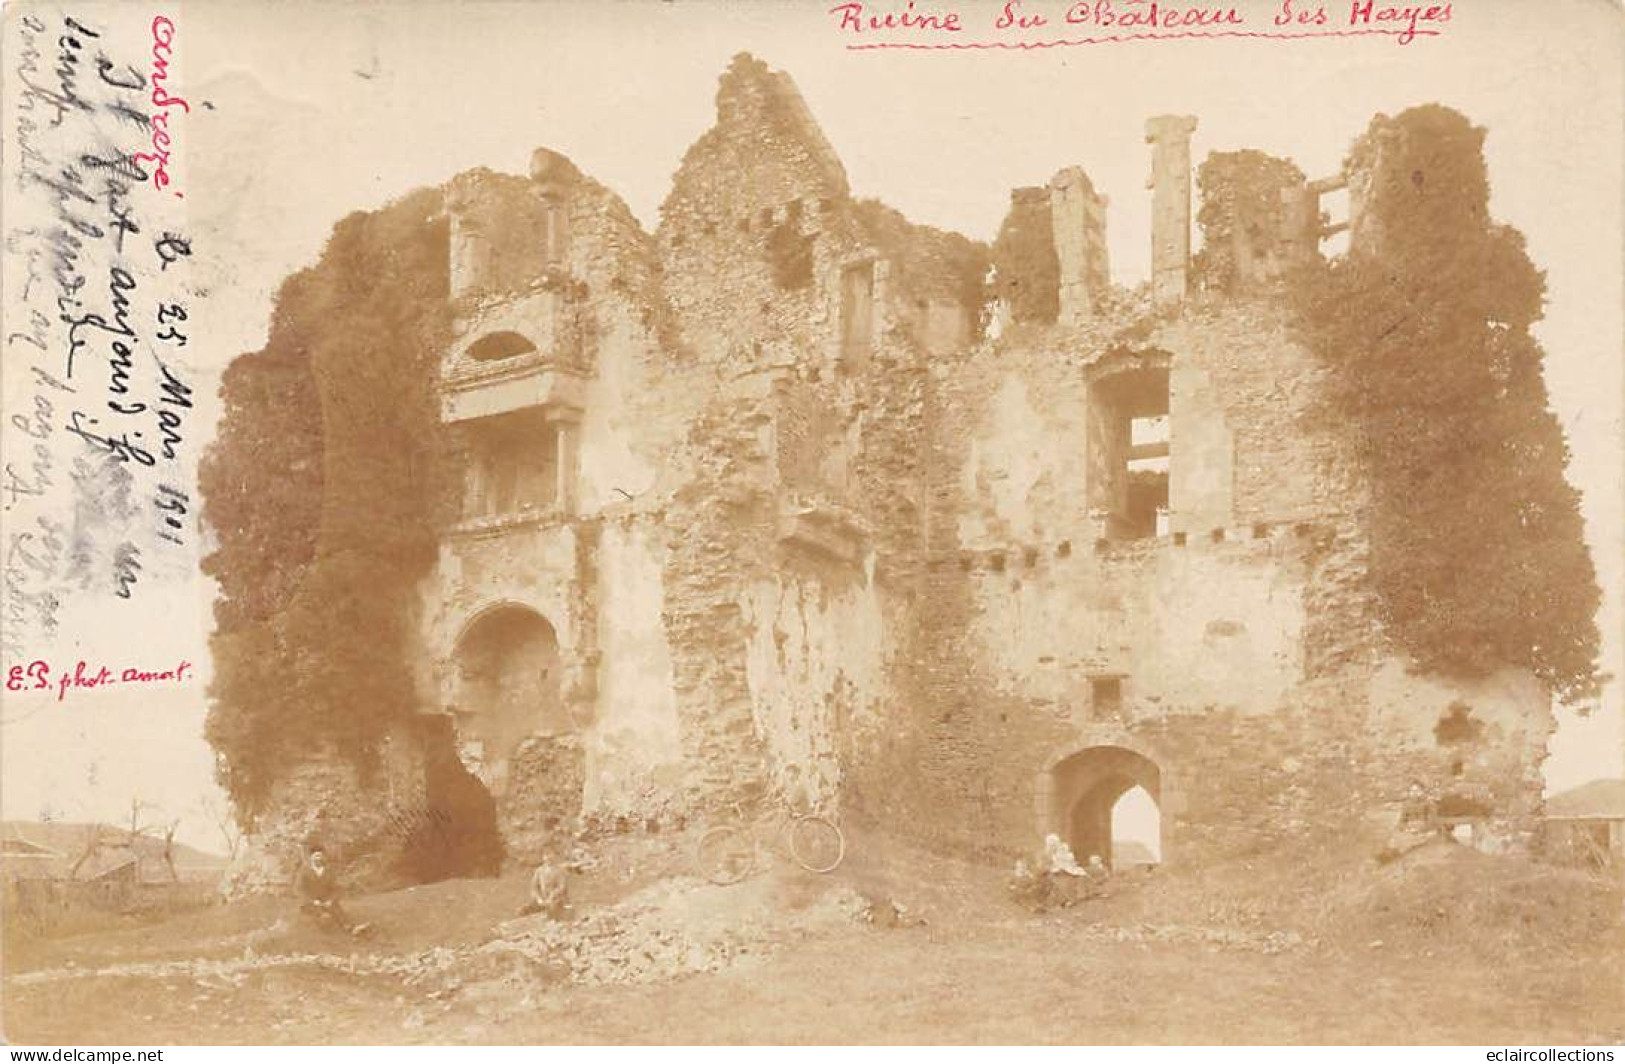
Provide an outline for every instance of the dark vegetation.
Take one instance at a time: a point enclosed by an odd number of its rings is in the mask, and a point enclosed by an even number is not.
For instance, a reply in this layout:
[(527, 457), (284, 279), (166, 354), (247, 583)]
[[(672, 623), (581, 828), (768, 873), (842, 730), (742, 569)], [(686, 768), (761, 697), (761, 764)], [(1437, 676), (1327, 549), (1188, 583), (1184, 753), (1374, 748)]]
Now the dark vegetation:
[(989, 251), (986, 245), (953, 232), (909, 222), (900, 212), (873, 198), (853, 202), (854, 215), (867, 239), (885, 252), (896, 286), (913, 292), (917, 298), (927, 298), (947, 304), (958, 304), (971, 312), (972, 320), (986, 301), (985, 280), (989, 265)]
[(251, 822), (281, 772), (316, 749), (331, 748), (368, 770), (389, 727), (409, 716), (413, 701), (412, 596), (435, 560), (436, 525), (446, 519), (453, 500), (437, 427), (432, 364), (447, 339), (448, 238), (437, 192), (420, 192), (375, 213), (353, 215), (339, 223), (319, 263), (288, 280), (280, 292), (266, 350), (238, 357), (223, 377), (225, 412), (218, 438), (199, 470), (205, 515), (219, 542), (204, 567), (220, 584), (207, 736), (217, 753), (220, 777), (244, 822)]
[(1201, 250), (1193, 257), (1192, 271), (1206, 289), (1233, 293), (1242, 279), (1240, 265), (1236, 260), (1239, 242), (1255, 249), (1264, 250), (1286, 226), (1288, 208), (1281, 195), (1283, 190), (1302, 187), (1304, 175), (1293, 163), (1250, 148), (1242, 151), (1212, 153), (1197, 170), (1197, 182), (1202, 203), (1196, 218), (1203, 235)]
[(1530, 331), (1543, 311), (1544, 277), (1529, 261), (1521, 235), (1488, 215), (1489, 184), (1482, 151), (1484, 133), (1454, 111), (1433, 104), (1375, 120), (1348, 160), (1349, 173), (1370, 169), (1372, 186), (1352, 252), (1311, 271), (1294, 286), (1305, 335), (1334, 372), (1334, 406), (1352, 422), (1371, 483), (1372, 578), (1383, 621), (1393, 638), (1423, 667), (1450, 675), (1475, 675), (1509, 663), (1529, 668), (1567, 702), (1585, 700), (1598, 690), (1597, 579), (1584, 539), (1578, 492), (1566, 481), (1567, 443), (1549, 404), (1542, 368), (1544, 353)]
[(1013, 322), (1022, 323), (1052, 323), (1058, 318), (1060, 271), (1054, 240), (1052, 220), (1047, 188), (1019, 189), (1013, 194), (1011, 207), (992, 246), (992, 262), (996, 273), (994, 296), (1008, 301)]

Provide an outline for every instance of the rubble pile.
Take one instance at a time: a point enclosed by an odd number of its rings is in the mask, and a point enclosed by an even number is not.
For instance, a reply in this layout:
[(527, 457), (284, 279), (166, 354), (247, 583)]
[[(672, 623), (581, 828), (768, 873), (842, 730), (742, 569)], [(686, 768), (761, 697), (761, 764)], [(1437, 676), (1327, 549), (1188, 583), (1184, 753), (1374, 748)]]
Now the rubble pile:
[(1161, 925), (1145, 923), (1133, 925), (1111, 925), (1096, 923), (1068, 932), (1088, 940), (1138, 944), (1161, 943), (1187, 943), (1206, 946), (1212, 949), (1223, 949), (1275, 954), (1304, 947), (1308, 942), (1296, 931), (1272, 931), (1268, 933), (1236, 929), (1178, 925)]
[(387, 976), (441, 999), (501, 983), (527, 991), (545, 983), (568, 982), (590, 985), (655, 982), (701, 972), (714, 972), (772, 954), (797, 939), (868, 920), (870, 904), (847, 887), (819, 885), (813, 892), (768, 877), (723, 888), (691, 878), (666, 879), (637, 892), (618, 904), (589, 912), (575, 920), (558, 921), (540, 913), (499, 924), (494, 938), (478, 946), (433, 948), (405, 954), (255, 953), (250, 949), (230, 959), (197, 959), (91, 967), (69, 966), (15, 976), (15, 984), (43, 983), (83, 977), (181, 979), (214, 989), (241, 986), (253, 973), (300, 967), (358, 976)]
[(691, 878), (657, 882), (612, 907), (596, 910), (573, 922), (557, 922), (540, 915), (512, 920), (498, 928), (501, 936), (473, 950), (476, 966), (507, 956), (518, 962), (513, 970), (585, 984), (653, 982), (701, 972), (712, 972), (772, 954), (795, 938), (861, 921), (867, 916), (868, 904), (848, 887), (834, 887), (816, 894), (800, 907), (788, 906), (771, 879), (720, 888)]

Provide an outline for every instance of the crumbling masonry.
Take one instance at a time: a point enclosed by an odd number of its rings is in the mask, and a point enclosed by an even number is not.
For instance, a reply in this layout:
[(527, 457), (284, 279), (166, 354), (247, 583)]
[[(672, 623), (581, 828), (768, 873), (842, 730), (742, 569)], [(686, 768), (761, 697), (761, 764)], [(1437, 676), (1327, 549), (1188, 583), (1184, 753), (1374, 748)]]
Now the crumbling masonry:
[[(440, 791), (471, 775), (489, 792), (509, 855), (530, 860), (578, 829), (667, 830), (742, 797), (807, 805), (944, 850), (1002, 859), (1059, 832), (1081, 853), (1110, 853), (1112, 803), (1138, 785), (1160, 804), (1165, 860), (1176, 863), (1253, 850), (1298, 833), (1347, 832), (1389, 817), (1416, 782), (1488, 846), (1518, 844), (1537, 815), (1551, 698), (1530, 675), (1508, 669), (1470, 685), (1414, 673), (1382, 637), (1364, 581), (1363, 487), (1345, 427), (1321, 406), (1326, 368), (1291, 338), (1279, 278), (1322, 248), (1322, 193), (1351, 187), (1350, 240), (1380, 254), (1381, 233), (1361, 224), (1360, 173), (1309, 182), (1283, 161), (1279, 185), (1208, 207), (1226, 219), (1203, 255), (1225, 267), (1206, 279), (1192, 263), (1191, 117), (1149, 119), (1152, 282), (1132, 293), (1109, 281), (1105, 202), (1079, 167), (1012, 194), (1011, 216), (993, 248), (906, 221), (886, 207), (853, 198), (842, 165), (787, 76), (741, 55), (720, 79), (716, 123), (687, 153), (651, 236), (618, 198), (553, 151), (536, 151), (528, 178), (471, 171), (446, 188), (452, 340), (438, 364), (442, 426), (467, 473), (460, 518), (444, 529), (434, 573), (420, 588), (420, 727), (395, 737), (381, 777), (358, 784), (341, 818), (446, 804)], [(343, 766), (312, 764), (283, 783), (263, 822), (299, 819), (306, 791), (331, 804)], [(424, 735), (449, 735), (458, 757), (437, 767)]]

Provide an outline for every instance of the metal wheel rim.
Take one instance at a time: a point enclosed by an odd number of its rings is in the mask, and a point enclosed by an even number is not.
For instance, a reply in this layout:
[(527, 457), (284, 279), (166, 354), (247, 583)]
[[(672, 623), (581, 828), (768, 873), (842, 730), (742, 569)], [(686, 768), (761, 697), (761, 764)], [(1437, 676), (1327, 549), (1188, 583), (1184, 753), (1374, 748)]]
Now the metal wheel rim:
[[(818, 874), (825, 874), (832, 871), (839, 866), (844, 858), (845, 842), (844, 835), (834, 823), (820, 816), (810, 815), (795, 818), (790, 827), (789, 838), (791, 855), (802, 868)], [(798, 846), (798, 828), (813, 827), (823, 830), (834, 841), (834, 858), (824, 864), (811, 859), (803, 853), (803, 848)]]
[[(744, 879), (749, 870), (749, 861), (742, 861), (731, 867), (715, 859), (718, 854), (745, 853), (750, 849), (745, 844), (744, 833), (736, 828), (728, 826), (717, 826), (703, 833), (696, 844), (696, 857), (702, 876), (716, 885), (731, 885)], [(733, 843), (725, 850), (719, 849), (724, 843)]]

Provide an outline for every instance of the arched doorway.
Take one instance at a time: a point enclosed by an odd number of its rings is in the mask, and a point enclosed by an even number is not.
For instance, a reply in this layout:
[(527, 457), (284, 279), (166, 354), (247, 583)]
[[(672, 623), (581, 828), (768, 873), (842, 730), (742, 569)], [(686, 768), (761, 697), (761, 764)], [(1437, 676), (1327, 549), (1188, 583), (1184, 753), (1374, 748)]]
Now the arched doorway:
[(1144, 787), (1137, 785), (1124, 793), (1112, 807), (1111, 863), (1119, 870), (1155, 866), (1161, 862), (1161, 811), (1156, 801)]
[(554, 627), (529, 607), (508, 603), (488, 609), (473, 620), (458, 639), (454, 651), (455, 681), (451, 704), (456, 755), (468, 772), (484, 786), (494, 801), (497, 821), (506, 851), (520, 861), (533, 861), (555, 848), (574, 831), (581, 811), (584, 780), (584, 751), (563, 692), (561, 651)]
[(405, 817), (402, 871), (415, 882), (431, 882), (453, 877), (498, 875), (504, 854), (495, 801), (489, 789), (470, 772), (459, 756), (457, 735), (450, 719), (443, 716), (425, 716), (420, 725), (425, 758), (424, 777), (427, 804), (423, 815)]
[(460, 754), (471, 771), (490, 787), (500, 789), (507, 779), (509, 758), (523, 740), (533, 735), (568, 731), (568, 718), (561, 700), (559, 646), (553, 626), (537, 613), (523, 606), (504, 604), (482, 614), (463, 632), (454, 652), (457, 679), (453, 705)]
[[(1109, 865), (1116, 865), (1120, 855), (1133, 863), (1147, 863), (1141, 849), (1127, 847), (1131, 834), (1156, 860), (1160, 860), (1160, 814), (1148, 818), (1141, 795), (1148, 798), (1152, 811), (1161, 803), (1161, 771), (1154, 761), (1127, 747), (1105, 745), (1084, 749), (1058, 762), (1052, 770), (1052, 826), (1063, 835), (1080, 861), (1086, 861), (1090, 855), (1098, 855)], [(1154, 847), (1143, 837), (1148, 826), (1158, 834)], [(1135, 830), (1130, 833), (1127, 814), (1137, 812)], [(1120, 811), (1119, 804), (1129, 795), (1129, 805)]]

